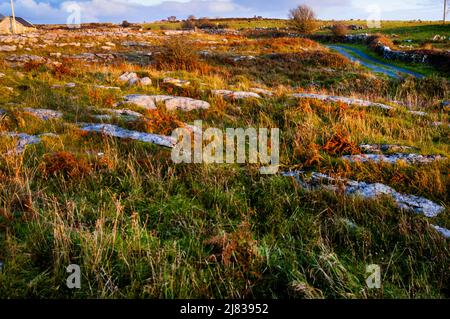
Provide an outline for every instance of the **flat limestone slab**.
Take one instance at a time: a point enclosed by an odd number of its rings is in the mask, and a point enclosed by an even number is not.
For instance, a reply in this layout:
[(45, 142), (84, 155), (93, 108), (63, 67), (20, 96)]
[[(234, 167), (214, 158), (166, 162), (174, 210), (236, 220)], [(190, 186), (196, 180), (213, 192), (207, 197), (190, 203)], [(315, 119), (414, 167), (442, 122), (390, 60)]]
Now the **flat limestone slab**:
[(216, 96), (221, 96), (225, 98), (226, 99), (236, 100), (249, 99), (261, 99), (261, 97), (258, 93), (252, 92), (241, 91), (221, 90), (212, 90), (212, 94)]
[(389, 155), (379, 154), (367, 154), (347, 155), (342, 157), (342, 159), (349, 161), (353, 163), (358, 162), (373, 162), (377, 163), (384, 162), (392, 164), (399, 162), (405, 162), (409, 164), (427, 164), (431, 163), (435, 161), (444, 160), (445, 158), (439, 155), (429, 155), (411, 154), (398, 153)]
[(383, 195), (390, 195), (399, 208), (411, 211), (429, 217), (435, 217), (445, 210), (443, 207), (427, 199), (413, 195), (407, 195), (399, 193), (392, 188), (386, 185), (378, 183), (372, 184), (350, 180), (331, 177), (327, 175), (315, 172), (309, 175), (303, 172), (286, 172), (281, 175), (296, 178), (299, 185), (308, 190), (317, 189), (326, 189), (338, 192), (339, 190), (343, 190), (345, 195), (358, 196), (367, 199), (375, 199)]
[(319, 94), (305, 93), (297, 93), (292, 95), (295, 98), (303, 98), (316, 99), (324, 101), (335, 102), (340, 102), (345, 103), (351, 105), (355, 105), (364, 107), (368, 107), (372, 106), (380, 108), (384, 110), (389, 110), (393, 109), (393, 107), (383, 104), (360, 99), (346, 97), (338, 96), (323, 95)]
[(171, 148), (175, 145), (176, 141), (170, 137), (166, 136), (159, 135), (146, 133), (124, 129), (118, 126), (110, 124), (85, 124), (82, 129), (83, 131), (92, 132), (96, 132), (104, 134), (113, 137), (131, 139), (154, 144)]

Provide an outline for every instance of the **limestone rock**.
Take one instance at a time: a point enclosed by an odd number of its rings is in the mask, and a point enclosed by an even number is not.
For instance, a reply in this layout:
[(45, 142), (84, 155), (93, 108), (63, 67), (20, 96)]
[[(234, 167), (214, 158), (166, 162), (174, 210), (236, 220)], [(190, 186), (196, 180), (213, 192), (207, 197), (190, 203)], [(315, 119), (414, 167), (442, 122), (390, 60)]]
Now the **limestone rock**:
[(334, 178), (324, 174), (314, 172), (308, 178), (304, 172), (287, 172), (282, 175), (287, 176), (294, 177), (302, 187), (309, 190), (318, 189), (327, 189), (337, 192), (342, 191), (346, 195), (352, 195), (361, 197), (367, 199), (375, 199), (383, 195), (390, 195), (399, 208), (407, 210), (430, 217), (435, 217), (445, 210), (443, 207), (427, 199), (413, 195), (407, 195), (399, 193), (392, 188), (386, 185), (378, 183), (373, 184), (338, 178)]
[(140, 79), (139, 83), (144, 86), (147, 86), (152, 85), (152, 81), (149, 77), (145, 77), (141, 79)]
[(190, 81), (178, 79), (173, 78), (169, 77), (167, 77), (163, 79), (163, 83), (168, 84), (170, 84), (179, 87), (183, 87), (188, 86), (190, 85)]
[(364, 107), (368, 107), (372, 106), (377, 107), (384, 110), (390, 110), (394, 108), (384, 104), (371, 102), (366, 100), (352, 98), (337, 96), (323, 95), (319, 94), (303, 93), (297, 93), (292, 95), (293, 97), (298, 98), (318, 99), (319, 100), (331, 102), (340, 102), (345, 103), (351, 105), (355, 105)]
[(171, 148), (175, 145), (176, 141), (171, 137), (146, 133), (124, 129), (118, 126), (109, 124), (87, 124), (81, 129), (84, 131), (101, 133), (110, 136), (120, 138), (131, 139), (154, 144)]
[(411, 154), (398, 153), (389, 155), (381, 154), (365, 154), (347, 155), (342, 157), (342, 159), (347, 160), (351, 162), (373, 162), (377, 163), (384, 162), (394, 164), (401, 161), (410, 164), (427, 164), (444, 159), (444, 157), (437, 155), (430, 155), (426, 156), (418, 154)]
[(190, 111), (198, 109), (206, 109), (210, 107), (210, 105), (207, 101), (198, 100), (186, 97), (180, 97), (164, 95), (129, 95), (125, 97), (125, 104), (133, 104), (141, 107), (147, 109), (156, 109), (156, 103), (164, 103), (168, 111), (180, 110), (185, 111)]
[(252, 99), (261, 99), (260, 95), (254, 92), (237, 91), (225, 90), (213, 90), (212, 93), (213, 95), (225, 97), (223, 98), (233, 100)]
[(450, 230), (436, 225), (432, 225), (433, 228), (437, 231), (443, 236), (446, 238), (450, 238)]
[(58, 111), (47, 109), (24, 108), (23, 111), (30, 113), (35, 116), (45, 121), (53, 119), (58, 119), (63, 117), (63, 113)]
[(13, 52), (17, 50), (17, 46), (15, 45), (1, 45), (0, 48), (0, 52)]
[(358, 147), (364, 152), (370, 153), (387, 152), (402, 152), (412, 150), (416, 149), (415, 148), (407, 146), (398, 145), (382, 144), (362, 144)]

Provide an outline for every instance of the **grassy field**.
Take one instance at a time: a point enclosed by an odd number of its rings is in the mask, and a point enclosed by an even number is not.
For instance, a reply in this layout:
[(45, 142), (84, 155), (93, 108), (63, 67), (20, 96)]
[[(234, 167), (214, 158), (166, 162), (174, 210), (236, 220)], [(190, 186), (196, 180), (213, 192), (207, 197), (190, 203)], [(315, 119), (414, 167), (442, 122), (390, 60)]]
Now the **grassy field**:
[[(450, 49), (450, 24), (444, 25), (440, 22), (407, 23), (386, 23), (382, 23), (382, 28), (378, 29), (371, 29), (370, 33), (380, 33), (388, 36), (395, 41), (398, 41), (398, 45), (410, 46), (413, 48), (420, 48), (427, 44), (431, 44), (435, 49)], [(445, 40), (432, 40), (436, 35), (447, 38)]]
[[(212, 19), (211, 22), (218, 25), (227, 25), (229, 28), (238, 30), (239, 29), (269, 28), (285, 28), (287, 25), (287, 21), (282, 19), (265, 19), (261, 20), (251, 19)], [(182, 22), (155, 22), (143, 24), (145, 29), (154, 30), (167, 29), (171, 30), (178, 29), (182, 29)]]
[[(450, 98), (450, 79), (435, 75), (422, 79), (391, 80), (373, 74), (313, 41), (298, 38), (252, 39), (241, 36), (218, 36), (193, 34), (177, 38), (129, 31), (126, 41), (146, 41), (146, 49), (129, 48), (118, 33), (91, 38), (65, 30), (58, 42), (82, 44), (56, 47), (56, 40), (45, 47), (29, 44), (30, 50), (20, 49), (13, 54), (33, 54), (46, 57), (55, 52), (71, 55), (83, 52), (122, 53), (111, 63), (88, 63), (67, 57), (62, 65), (47, 63), (8, 64), (6, 60), (13, 53), (2, 53), (0, 87), (1, 131), (33, 134), (54, 133), (37, 144), (28, 146), (23, 154), (14, 154), (15, 140), (5, 136), (0, 137), (0, 259), (0, 297), (9, 298), (450, 298), (449, 241), (429, 225), (434, 224), (450, 229), (448, 110), (441, 103)], [(432, 219), (398, 208), (389, 196), (369, 200), (324, 190), (307, 191), (294, 180), (280, 175), (263, 176), (254, 164), (173, 164), (169, 149), (150, 144), (80, 131), (80, 123), (100, 122), (95, 116), (116, 108), (126, 94), (169, 94), (208, 101), (212, 106), (206, 110), (169, 112), (162, 104), (154, 112), (132, 105), (127, 107), (142, 114), (143, 118), (130, 121), (116, 116), (105, 121), (132, 130), (167, 135), (181, 123), (204, 122), (204, 127), (228, 128), (249, 127), (279, 128), (281, 132), (281, 171), (300, 170), (323, 173), (370, 183), (383, 183), (402, 193), (422, 196), (443, 206), (444, 212)], [(342, 155), (359, 151), (360, 143), (388, 143), (414, 147), (423, 155), (439, 154), (447, 159), (426, 165), (361, 163), (352, 164), (342, 159)], [(291, 98), (296, 91), (356, 97), (392, 105), (394, 109), (359, 108), (348, 104)], [(212, 94), (211, 89), (250, 90), (255, 87), (272, 91), (272, 96), (240, 101), (230, 101)], [(382, 271), (382, 289), (368, 289), (365, 282), (367, 264), (379, 264)], [(70, 290), (65, 286), (68, 264), (79, 264), (82, 271), (81, 289)], [(127, 85), (117, 80), (127, 70), (152, 79), (151, 86)], [(23, 107), (52, 109), (64, 113), (60, 119), (39, 120)], [(166, 77), (188, 80), (192, 83), (184, 88), (163, 84)], [(409, 110), (426, 111), (427, 116), (414, 116)], [(121, 90), (101, 89), (93, 85), (114, 86)], [(40, 42), (52, 33), (40, 33)], [(97, 42), (93, 47), (85, 48), (85, 44)], [(76, 87), (63, 87), (71, 81)], [(153, 52), (150, 60), (144, 52)], [(209, 52), (201, 58), (198, 52)]]
[[(381, 28), (368, 28), (367, 21), (363, 20), (340, 21), (347, 25), (357, 25), (365, 28), (362, 30), (349, 31), (350, 34), (368, 33), (374, 34), (379, 33), (389, 37), (400, 45), (412, 48), (420, 48), (426, 45), (431, 45), (437, 49), (450, 49), (450, 24), (443, 25), (441, 21), (381, 21)], [(237, 20), (229, 19), (210, 20), (217, 25), (225, 25), (232, 29), (240, 30), (243, 29), (266, 28), (285, 28), (289, 26), (288, 20), (277, 19), (273, 20), (267, 19), (262, 20), (250, 19), (239, 19)], [(173, 23), (167, 22), (156, 22), (144, 24), (144, 29), (155, 30), (166, 29), (173, 30), (182, 28), (182, 22), (177, 22)], [(320, 21), (318, 25), (325, 26), (335, 25), (336, 21)], [(319, 30), (316, 34), (331, 34), (331, 30)], [(447, 38), (444, 40), (432, 40), (437, 35)]]

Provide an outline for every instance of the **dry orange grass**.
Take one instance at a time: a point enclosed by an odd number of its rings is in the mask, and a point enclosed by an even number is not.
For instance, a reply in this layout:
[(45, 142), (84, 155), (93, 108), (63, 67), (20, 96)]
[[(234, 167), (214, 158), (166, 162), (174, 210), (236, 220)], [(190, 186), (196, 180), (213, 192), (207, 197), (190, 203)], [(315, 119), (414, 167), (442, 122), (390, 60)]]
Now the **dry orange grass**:
[(169, 112), (162, 110), (149, 110), (145, 112), (145, 117), (130, 123), (132, 129), (145, 132), (150, 133), (165, 135), (170, 135), (175, 129), (185, 127), (184, 122), (180, 121), (175, 113)]
[(253, 239), (253, 235), (250, 228), (250, 224), (247, 222), (243, 222), (236, 231), (230, 234), (228, 232), (221, 235), (215, 236), (204, 242), (207, 245), (214, 247), (214, 253), (209, 258), (214, 261), (220, 260), (226, 267), (232, 264), (232, 263), (237, 264), (246, 268), (254, 260), (259, 258), (259, 254), (257, 248), (257, 242)]
[(78, 158), (72, 153), (64, 151), (59, 152), (45, 155), (41, 164), (40, 169), (44, 176), (48, 177), (52, 175), (61, 174), (67, 178), (79, 178), (88, 175), (92, 170), (91, 166), (88, 162), (81, 158)]
[(350, 140), (350, 134), (344, 130), (340, 130), (333, 135), (325, 144), (322, 148), (325, 152), (331, 155), (357, 154), (360, 154), (361, 152), (358, 146)]

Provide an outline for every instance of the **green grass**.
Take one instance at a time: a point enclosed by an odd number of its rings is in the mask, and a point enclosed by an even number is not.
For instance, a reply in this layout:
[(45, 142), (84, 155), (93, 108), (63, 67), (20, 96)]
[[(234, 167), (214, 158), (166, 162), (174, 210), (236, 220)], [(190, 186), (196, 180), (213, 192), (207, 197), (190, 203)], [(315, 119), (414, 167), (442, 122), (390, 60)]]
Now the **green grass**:
[[(242, 29), (265, 28), (281, 28), (286, 27), (286, 20), (276, 19), (266, 19), (262, 20), (248, 19), (212, 19), (211, 22), (218, 24), (226, 25), (232, 29)], [(150, 23), (144, 24), (144, 28), (151, 30), (160, 30), (161, 28), (166, 29), (173, 30), (182, 28), (182, 22), (176, 22), (173, 23), (169, 22), (154, 22)]]
[[(448, 161), (421, 166), (405, 165), (349, 164), (324, 149), (324, 145), (338, 132), (347, 131), (351, 143), (394, 143), (417, 147), (420, 153), (450, 156), (449, 128), (431, 126), (432, 121), (448, 121), (448, 114), (441, 108), (441, 101), (450, 97), (449, 80), (441, 77), (395, 81), (375, 76), (308, 40), (287, 38), (268, 41), (229, 36), (227, 43), (210, 45), (209, 41), (221, 42), (222, 36), (189, 35), (184, 49), (207, 50), (216, 54), (201, 61), (204, 69), (191, 71), (159, 68), (155, 65), (121, 61), (112, 65), (64, 62), (70, 72), (56, 75), (52, 66), (41, 66), (28, 70), (0, 65), (0, 86), (13, 88), (12, 93), (3, 88), (0, 108), (8, 112), (0, 121), (0, 130), (36, 133), (55, 132), (59, 137), (47, 137), (39, 144), (28, 147), (23, 156), (0, 156), (0, 259), (4, 264), (0, 277), (0, 298), (426, 298), (448, 298), (450, 252), (448, 242), (430, 227), (430, 222), (450, 229)], [(171, 113), (177, 120), (190, 123), (200, 118), (206, 127), (278, 127), (281, 131), (281, 170), (298, 169), (321, 172), (373, 183), (384, 183), (403, 193), (423, 196), (443, 205), (446, 209), (439, 217), (431, 219), (398, 209), (390, 199), (365, 200), (325, 191), (305, 191), (291, 178), (259, 175), (258, 165), (175, 165), (170, 158), (170, 150), (148, 144), (81, 133), (76, 123), (95, 121), (89, 116), (122, 101), (122, 95), (137, 94), (171, 94), (206, 100), (212, 105), (209, 110)], [(414, 108), (430, 113), (424, 118), (412, 116), (401, 106), (390, 112), (308, 100), (298, 101), (288, 96), (296, 91), (314, 91), (359, 97), (394, 104), (389, 101), (413, 102)], [(275, 94), (259, 101), (228, 101), (212, 96), (209, 89), (248, 89), (265, 86)], [(127, 69), (152, 77), (153, 85), (148, 87), (126, 86), (116, 80)], [(23, 107), (49, 108), (64, 111), (64, 119), (41, 121), (20, 111)], [(383, 285), (381, 290), (369, 290), (365, 284), (367, 264), (381, 265)], [(65, 266), (79, 263), (82, 273), (82, 289), (67, 290)], [(45, 170), (53, 164), (48, 155), (71, 153), (74, 159), (49, 174)], [(161, 85), (165, 76), (189, 79), (192, 85), (184, 89)], [(229, 56), (252, 53), (257, 59), (235, 63)], [(93, 84), (121, 86), (121, 92), (91, 89)], [(150, 39), (154, 52), (163, 51), (167, 44), (156, 38)], [(77, 82), (77, 88), (50, 89), (51, 84)], [(0, 137), (1, 154), (12, 148), (11, 139)], [(54, 48), (33, 49), (32, 53), (47, 56)], [(120, 46), (123, 39), (112, 37), (119, 51), (134, 51)], [(112, 120), (118, 125), (131, 129), (134, 123)], [(70, 54), (83, 49), (64, 47), (60, 51)], [(131, 107), (144, 113), (148, 122), (155, 121), (156, 116)], [(159, 105), (159, 114), (167, 114)], [(130, 39), (143, 40), (134, 34)], [(70, 43), (72, 34), (64, 40)]]
[[(450, 48), (450, 24), (443, 25), (442, 23), (424, 23), (418, 25), (410, 24), (403, 25), (389, 24), (383, 25), (382, 29), (374, 29), (370, 31), (373, 33), (381, 33), (393, 37), (393, 40), (399, 40), (402, 45), (411, 45), (415, 47), (419, 47), (426, 43), (433, 43), (434, 48), (445, 49)], [(445, 36), (447, 39), (441, 42), (432, 41), (435, 35)], [(407, 40), (411, 40), (413, 42), (408, 42)]]

